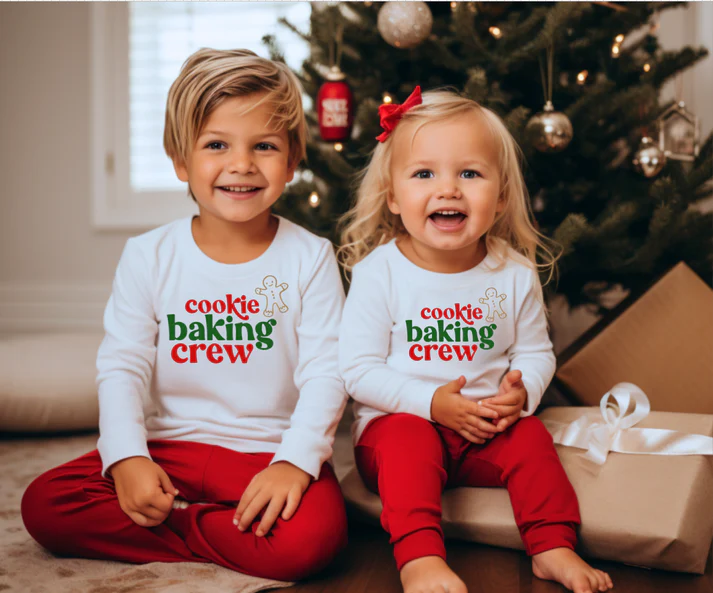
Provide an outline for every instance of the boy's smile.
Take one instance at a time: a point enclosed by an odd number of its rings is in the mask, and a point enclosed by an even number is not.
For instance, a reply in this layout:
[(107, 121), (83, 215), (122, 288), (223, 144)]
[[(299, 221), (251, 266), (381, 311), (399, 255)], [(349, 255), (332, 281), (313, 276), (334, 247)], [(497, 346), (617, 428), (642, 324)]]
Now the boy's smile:
[(286, 128), (275, 128), (274, 106), (271, 102), (263, 101), (265, 94), (255, 94), (246, 96), (226, 98), (211, 114), (196, 140), (187, 162), (174, 164), (179, 179), (188, 183), (199, 206), (201, 218), (218, 219), (226, 222), (243, 223), (259, 218), (269, 219), (271, 206), (279, 199), (287, 182), (293, 178), (295, 165), (289, 163), (289, 142)]

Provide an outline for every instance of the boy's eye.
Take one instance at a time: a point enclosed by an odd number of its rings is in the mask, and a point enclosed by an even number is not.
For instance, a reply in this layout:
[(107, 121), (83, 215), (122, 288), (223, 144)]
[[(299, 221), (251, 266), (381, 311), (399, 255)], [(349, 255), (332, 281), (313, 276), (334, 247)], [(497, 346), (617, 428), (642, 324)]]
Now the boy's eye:
[(461, 174), (462, 177), (466, 179), (473, 179), (480, 176), (480, 175), (477, 171), (473, 170), (464, 170)]
[(221, 142), (217, 141), (214, 141), (207, 144), (206, 147), (207, 148), (211, 150), (218, 150), (225, 147), (225, 144)]
[(256, 149), (260, 151), (275, 150), (277, 150), (275, 146), (269, 143), (265, 142), (261, 142), (256, 145)]
[(414, 177), (421, 179), (428, 179), (432, 177), (433, 175), (432, 171), (428, 170), (418, 170), (414, 175)]

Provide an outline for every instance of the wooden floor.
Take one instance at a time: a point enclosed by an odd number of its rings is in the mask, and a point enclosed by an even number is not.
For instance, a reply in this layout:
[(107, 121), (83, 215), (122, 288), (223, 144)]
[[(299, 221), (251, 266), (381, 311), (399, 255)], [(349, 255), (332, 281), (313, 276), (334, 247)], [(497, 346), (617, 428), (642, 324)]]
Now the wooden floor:
[[(401, 593), (399, 580), (387, 535), (376, 526), (350, 521), (350, 539), (348, 547), (323, 574), (295, 587), (279, 590), (286, 593)], [(503, 549), (465, 542), (449, 541), (447, 545), (448, 560), (450, 565), (467, 585), (469, 593), (561, 593), (567, 590), (557, 584), (540, 580), (532, 575), (530, 562), (523, 552)], [(713, 576), (710, 559), (704, 576), (643, 569), (625, 566), (621, 564), (596, 561), (592, 562), (597, 568), (607, 571), (614, 581), (614, 591), (629, 593), (713, 593)]]

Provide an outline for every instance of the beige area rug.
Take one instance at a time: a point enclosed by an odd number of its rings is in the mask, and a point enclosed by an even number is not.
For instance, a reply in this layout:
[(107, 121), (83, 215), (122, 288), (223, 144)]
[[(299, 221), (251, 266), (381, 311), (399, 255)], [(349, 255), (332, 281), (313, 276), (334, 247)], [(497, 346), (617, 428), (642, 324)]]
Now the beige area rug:
[(290, 586), (291, 583), (266, 580), (240, 574), (215, 565), (196, 563), (155, 563), (136, 565), (106, 561), (58, 558), (46, 551), (31, 538), (24, 528), (20, 513), (20, 501), (25, 488), (40, 473), (94, 449), (96, 444), (96, 435), (30, 439), (0, 440), (0, 592), (25, 593), (249, 593)]

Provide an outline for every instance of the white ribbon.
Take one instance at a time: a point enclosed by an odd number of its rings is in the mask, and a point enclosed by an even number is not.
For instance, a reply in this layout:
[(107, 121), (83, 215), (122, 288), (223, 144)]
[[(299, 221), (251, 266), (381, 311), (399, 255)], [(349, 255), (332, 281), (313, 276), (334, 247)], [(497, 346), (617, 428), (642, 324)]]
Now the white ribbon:
[[(649, 428), (632, 428), (650, 413), (650, 404), (646, 394), (637, 386), (630, 383), (619, 383), (603, 396), (600, 402), (601, 417), (593, 418), (591, 414), (585, 414), (577, 420), (569, 424), (545, 420), (545, 425), (552, 435), (555, 443), (588, 450), (584, 457), (599, 465), (604, 464), (609, 451), (632, 454), (676, 455), (713, 455), (713, 438), (697, 434), (689, 434), (673, 430)], [(633, 410), (629, 410), (633, 401)]]

